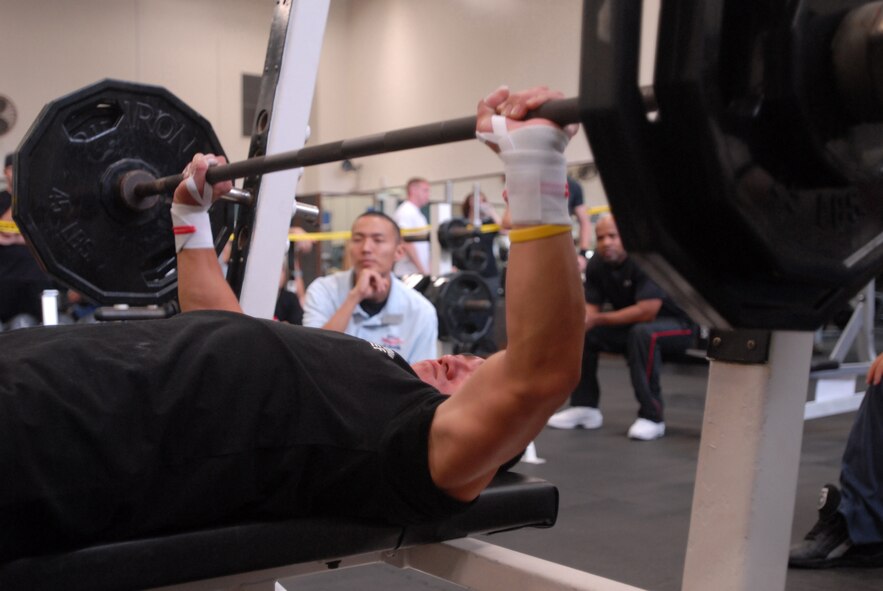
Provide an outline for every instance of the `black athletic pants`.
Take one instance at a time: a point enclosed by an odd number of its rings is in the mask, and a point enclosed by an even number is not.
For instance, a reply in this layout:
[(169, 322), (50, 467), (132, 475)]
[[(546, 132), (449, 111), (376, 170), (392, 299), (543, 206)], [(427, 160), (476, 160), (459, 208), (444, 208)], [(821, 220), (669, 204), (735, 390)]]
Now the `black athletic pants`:
[(659, 376), (663, 354), (684, 351), (693, 343), (695, 326), (691, 323), (674, 317), (661, 317), (652, 322), (621, 326), (598, 326), (586, 333), (583, 356), (581, 380), (571, 397), (571, 405), (598, 407), (600, 396), (600, 388), (597, 376), (599, 352), (619, 353), (626, 356), (634, 392), (639, 404), (638, 416), (656, 422), (663, 421), (663, 406)]
[(858, 413), (848, 438), (842, 462), (841, 476), (842, 498), (839, 511), (845, 516), (851, 540), (857, 544), (863, 544), (883, 542), (883, 460), (880, 456), (883, 447), (883, 385), (869, 387)]

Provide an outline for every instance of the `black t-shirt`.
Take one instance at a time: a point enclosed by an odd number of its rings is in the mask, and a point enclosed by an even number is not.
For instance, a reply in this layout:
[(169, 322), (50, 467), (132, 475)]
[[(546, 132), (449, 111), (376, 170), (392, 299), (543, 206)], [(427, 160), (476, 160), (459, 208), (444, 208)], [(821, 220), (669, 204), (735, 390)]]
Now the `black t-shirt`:
[(386, 304), (389, 298), (387, 298), (379, 302), (374, 301), (366, 298), (360, 301), (359, 305), (362, 309), (369, 317), (373, 317), (382, 311)]
[(0, 473), (8, 476), (0, 488), (0, 561), (23, 555), (248, 519), (274, 519), (312, 515), (337, 515), (407, 524), (447, 515), (465, 506), (440, 492), (433, 484), (428, 469), (428, 432), (435, 408), (446, 398), (417, 378), (406, 362), (390, 350), (346, 335), (220, 312), (194, 312), (166, 320), (34, 328), (0, 334), (0, 439)]
[[(0, 281), (7, 281), (11, 280), (23, 282), (28, 281), (39, 281), (48, 282), (49, 278), (41, 269), (25, 244), (15, 244), (17, 245), (0, 246)], [(12, 196), (6, 191), (0, 191), (0, 216), (12, 206)]]
[(304, 312), (299, 299), (296, 294), (285, 289), (280, 289), (277, 299), (274, 311), (274, 320), (296, 325), (302, 325)]
[(609, 303), (616, 310), (633, 305), (639, 301), (651, 299), (662, 299), (662, 305), (657, 316), (671, 316), (681, 318), (686, 318), (685, 314), (680, 310), (661, 288), (646, 275), (631, 258), (627, 257), (621, 265), (615, 266), (605, 263), (599, 255), (589, 259), (585, 273), (585, 296), (586, 302), (599, 306)]
[[(44, 273), (26, 245), (20, 244), (0, 245), (0, 321), (7, 321), (17, 314), (26, 313), (39, 318), (41, 313), (40, 292), (53, 286), (51, 279)], [(7, 191), (0, 191), (0, 216), (11, 207), (12, 197)]]

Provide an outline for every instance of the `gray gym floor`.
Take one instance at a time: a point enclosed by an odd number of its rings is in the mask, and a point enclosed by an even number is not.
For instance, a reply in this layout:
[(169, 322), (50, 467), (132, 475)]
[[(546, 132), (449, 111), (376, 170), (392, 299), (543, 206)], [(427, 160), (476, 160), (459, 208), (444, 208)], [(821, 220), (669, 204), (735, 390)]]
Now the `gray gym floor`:
[[(560, 487), (561, 503), (557, 526), (547, 530), (523, 530), (485, 537), (489, 542), (653, 591), (680, 590), (707, 377), (706, 365), (666, 365), (663, 375), (663, 388), (667, 405), (667, 435), (656, 442), (633, 442), (624, 437), (636, 410), (623, 359), (613, 357), (602, 359), (600, 371), (604, 425), (599, 431), (559, 431), (546, 428), (536, 441), (539, 456), (548, 461), (541, 465), (519, 464), (515, 470), (547, 479)], [(826, 482), (837, 482), (840, 457), (854, 414), (847, 414), (806, 422), (792, 537), (799, 540), (816, 522), (815, 505), (819, 488)], [(304, 577), (287, 589), (331, 590), (344, 589), (374, 590), (423, 589), (451, 590), (460, 588), (416, 573), (381, 565)], [(788, 570), (787, 591), (840, 590), (858, 591), (883, 590), (883, 570), (839, 569), (824, 571)]]

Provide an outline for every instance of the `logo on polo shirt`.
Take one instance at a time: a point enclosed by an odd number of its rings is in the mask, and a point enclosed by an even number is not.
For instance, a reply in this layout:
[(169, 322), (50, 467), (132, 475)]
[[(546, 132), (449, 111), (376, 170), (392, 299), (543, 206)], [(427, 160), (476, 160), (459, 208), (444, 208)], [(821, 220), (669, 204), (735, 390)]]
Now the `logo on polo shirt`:
[(381, 339), (384, 345), (393, 349), (400, 350), (403, 342), (401, 338), (394, 335), (389, 335)]
[(391, 350), (383, 346), (376, 343), (371, 342), (370, 345), (376, 350), (384, 353), (389, 356), (390, 359), (395, 359), (395, 353)]

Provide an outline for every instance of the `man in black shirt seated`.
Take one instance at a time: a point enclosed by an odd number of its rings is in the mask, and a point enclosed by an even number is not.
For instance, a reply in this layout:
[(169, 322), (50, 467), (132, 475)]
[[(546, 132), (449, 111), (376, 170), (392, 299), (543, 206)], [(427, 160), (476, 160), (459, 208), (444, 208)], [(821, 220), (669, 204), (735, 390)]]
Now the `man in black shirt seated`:
[[(695, 327), (685, 314), (673, 304), (667, 296), (628, 256), (622, 244), (614, 218), (608, 213), (596, 223), (597, 244), (594, 256), (589, 260), (585, 275), (585, 340), (581, 381), (571, 397), (571, 406), (555, 414), (548, 422), (549, 427), (564, 429), (582, 428), (593, 429), (602, 427), (603, 418), (599, 408), (600, 389), (597, 377), (599, 351), (620, 353), (626, 356), (635, 395), (639, 404), (638, 417), (628, 431), (629, 438), (640, 440), (654, 440), (665, 434), (662, 397), (659, 377), (663, 353), (682, 352), (693, 343)], [(604, 304), (609, 304), (613, 310), (601, 311)]]

